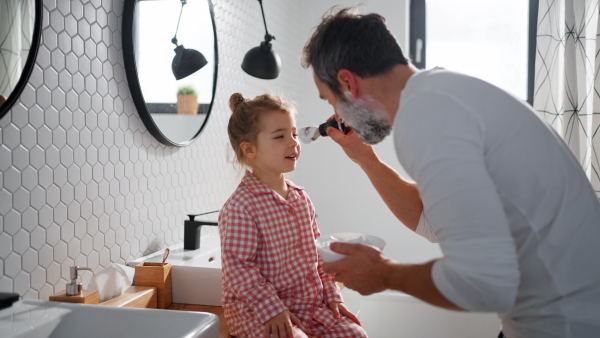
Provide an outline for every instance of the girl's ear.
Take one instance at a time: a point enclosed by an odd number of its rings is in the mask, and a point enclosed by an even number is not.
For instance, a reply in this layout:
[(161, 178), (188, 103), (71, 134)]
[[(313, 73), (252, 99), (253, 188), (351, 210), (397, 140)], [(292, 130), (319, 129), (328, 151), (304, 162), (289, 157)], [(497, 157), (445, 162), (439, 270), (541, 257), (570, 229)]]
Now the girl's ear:
[(249, 159), (252, 159), (256, 157), (256, 147), (250, 143), (248, 142), (242, 142), (240, 145), (240, 146), (245, 157)]

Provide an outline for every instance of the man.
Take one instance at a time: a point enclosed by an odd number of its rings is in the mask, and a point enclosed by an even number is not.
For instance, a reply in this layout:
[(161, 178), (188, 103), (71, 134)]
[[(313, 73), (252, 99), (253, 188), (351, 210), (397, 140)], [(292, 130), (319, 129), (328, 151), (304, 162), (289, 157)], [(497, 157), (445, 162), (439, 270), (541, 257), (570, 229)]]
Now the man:
[[(334, 107), (337, 118), (352, 128), (346, 135), (331, 127), (327, 133), (365, 172), (389, 208), (404, 225), (433, 242), (439, 242), (444, 257), (424, 264), (404, 264), (387, 259), (378, 250), (359, 244), (333, 243), (330, 249), (349, 256), (342, 260), (324, 265), (324, 269), (350, 288), (367, 295), (390, 288), (410, 294), (434, 305), (449, 309), (500, 313), (505, 337), (600, 337), (600, 210), (600, 204), (582, 169), (564, 142), (525, 102), (481, 80), (441, 69), (418, 71), (405, 57), (382, 17), (376, 14), (360, 15), (352, 9), (343, 9), (334, 14), (327, 14), (305, 45), (302, 60), (304, 68), (311, 67), (320, 96)], [(404, 181), (394, 170), (379, 160), (369, 145), (378, 143), (392, 132), (398, 159), (416, 184)]]

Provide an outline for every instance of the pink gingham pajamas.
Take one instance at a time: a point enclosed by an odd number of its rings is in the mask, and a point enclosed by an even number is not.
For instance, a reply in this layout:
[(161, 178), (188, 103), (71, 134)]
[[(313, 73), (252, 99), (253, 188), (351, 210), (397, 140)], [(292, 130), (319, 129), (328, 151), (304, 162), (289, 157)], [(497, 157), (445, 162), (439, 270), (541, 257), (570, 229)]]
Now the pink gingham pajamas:
[[(312, 203), (303, 189), (286, 180), (290, 190), (287, 201), (248, 171), (239, 186), (222, 208), (219, 217), (219, 228), (221, 240), (223, 277), (222, 305), (231, 334), (239, 338), (248, 337), (255, 338), (264, 337), (265, 322), (287, 309), (300, 319), (308, 337), (366, 337), (364, 329), (344, 316), (337, 320), (327, 305), (331, 302), (342, 302), (341, 293), (332, 275), (326, 274), (321, 269), (322, 261), (316, 250), (315, 239), (320, 236)], [(299, 329), (293, 337), (305, 337)]]

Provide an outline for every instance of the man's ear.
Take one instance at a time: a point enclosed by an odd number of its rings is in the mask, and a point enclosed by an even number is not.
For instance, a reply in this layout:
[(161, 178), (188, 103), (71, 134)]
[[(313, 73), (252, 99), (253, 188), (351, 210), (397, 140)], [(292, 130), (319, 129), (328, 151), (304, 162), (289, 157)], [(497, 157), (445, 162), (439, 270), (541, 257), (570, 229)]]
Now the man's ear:
[(342, 69), (338, 71), (337, 78), (342, 93), (349, 91), (356, 100), (359, 94), (358, 85), (358, 75), (355, 73), (347, 69)]
[(248, 142), (242, 142), (240, 145), (240, 147), (245, 157), (249, 159), (252, 159), (256, 157), (256, 147), (250, 143)]

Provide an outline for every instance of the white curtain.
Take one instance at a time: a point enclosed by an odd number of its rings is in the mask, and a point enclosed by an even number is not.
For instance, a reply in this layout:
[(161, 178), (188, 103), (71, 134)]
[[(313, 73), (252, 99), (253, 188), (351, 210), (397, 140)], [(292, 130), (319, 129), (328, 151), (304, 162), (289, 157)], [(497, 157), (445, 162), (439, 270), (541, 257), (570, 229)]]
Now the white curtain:
[(35, 13), (34, 10), (34, 5), (32, 0), (0, 0), (0, 94), (8, 97), (16, 85), (20, 77), (29, 53), (33, 33)]
[(580, 162), (600, 199), (600, 44), (598, 20), (599, 11), (598, 0), (539, 0), (537, 35), (537, 46), (534, 106), (564, 139)]

